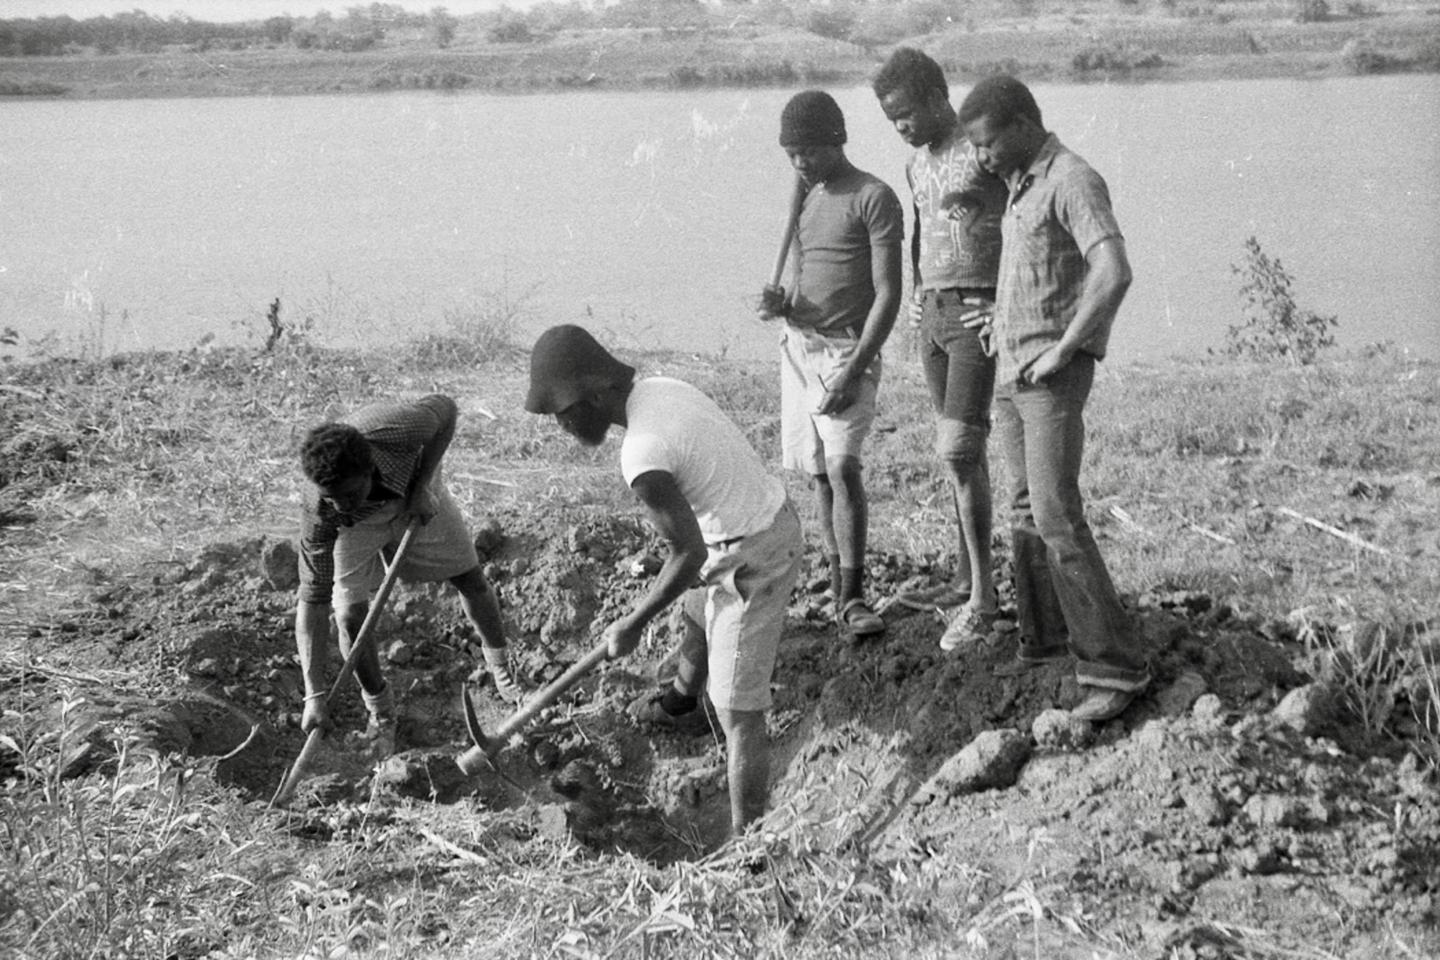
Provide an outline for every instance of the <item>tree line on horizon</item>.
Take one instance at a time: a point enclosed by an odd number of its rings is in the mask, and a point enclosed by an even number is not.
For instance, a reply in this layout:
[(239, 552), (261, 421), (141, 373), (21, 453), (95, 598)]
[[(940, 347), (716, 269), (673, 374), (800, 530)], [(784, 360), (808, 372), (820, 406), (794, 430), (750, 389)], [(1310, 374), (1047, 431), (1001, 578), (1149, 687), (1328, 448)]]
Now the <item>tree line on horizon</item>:
[[(824, 37), (871, 45), (926, 33), (973, 15), (963, 0), (836, 0), (822, 4), (801, 0), (615, 0), (548, 0), (521, 11), (508, 8), (460, 17), (437, 5), (424, 13), (407, 10), (399, 4), (378, 2), (347, 8), (341, 16), (324, 10), (310, 17), (283, 15), (248, 21), (222, 23), (199, 20), (180, 13), (158, 18), (138, 8), (126, 13), (80, 19), (64, 15), (22, 19), (0, 19), (0, 56), (9, 57), (158, 52), (173, 45), (197, 50), (292, 46), (299, 49), (356, 51), (376, 47), (397, 36), (426, 38), (438, 48), (449, 47), (464, 24), (492, 43), (534, 43), (565, 30), (648, 28), (681, 33), (716, 28), (768, 26), (800, 28)], [(1034, 0), (1014, 0), (1018, 10), (1033, 4)]]

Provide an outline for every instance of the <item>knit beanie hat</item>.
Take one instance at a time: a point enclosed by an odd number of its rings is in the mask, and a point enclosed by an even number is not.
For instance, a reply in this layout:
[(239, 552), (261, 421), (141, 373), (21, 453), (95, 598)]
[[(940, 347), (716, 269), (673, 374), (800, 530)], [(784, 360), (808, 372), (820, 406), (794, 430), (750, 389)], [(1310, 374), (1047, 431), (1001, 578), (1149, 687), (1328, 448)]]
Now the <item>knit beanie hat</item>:
[(847, 141), (843, 112), (837, 103), (828, 93), (818, 90), (808, 90), (797, 94), (790, 99), (782, 111), (779, 142), (782, 147), (819, 146), (840, 146)]

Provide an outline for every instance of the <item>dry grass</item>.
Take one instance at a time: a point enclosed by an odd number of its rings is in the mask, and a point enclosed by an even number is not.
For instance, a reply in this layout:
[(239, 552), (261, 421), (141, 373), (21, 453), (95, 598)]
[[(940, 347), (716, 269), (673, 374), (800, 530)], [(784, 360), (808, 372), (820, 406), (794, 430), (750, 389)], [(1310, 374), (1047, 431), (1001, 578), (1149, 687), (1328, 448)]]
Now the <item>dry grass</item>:
[[(1040, 956), (1137, 957), (1125, 943), (1105, 941), (1037, 861), (1004, 878), (920, 850), (883, 859), (829, 840), (828, 826), (787, 820), (703, 860), (662, 868), (625, 856), (599, 856), (535, 832), (522, 815), (477, 809), (343, 804), (306, 817), (260, 812), (217, 784), (206, 762), (151, 755), (122, 736), (113, 766), (81, 778), (63, 778), (65, 742), (7, 743), (25, 773), (0, 787), (0, 953), (28, 959), (93, 956), (474, 958), (479, 957), (989, 957), (992, 943), (1019, 938)], [(1397, 728), (1401, 687), (1419, 747), (1440, 763), (1440, 669), (1423, 622), (1434, 620), (1440, 417), (1434, 365), (1383, 353), (1292, 370), (1203, 363), (1105, 369), (1093, 394), (1085, 484), (1102, 547), (1124, 592), (1190, 586), (1270, 617), (1298, 610), (1333, 632), (1314, 634), (1315, 673), (1329, 671), (1378, 731)], [(525, 353), (505, 344), (504, 311), (459, 318), (455, 340), (436, 339), (392, 356), (350, 354), (289, 337), (268, 354), (207, 350), (6, 367), (3, 413), (6, 462), (0, 505), (11, 517), (0, 546), (12, 623), (44, 628), (52, 592), (67, 598), (118, 571), (191, 556), (216, 538), (291, 528), (297, 485), (293, 444), (306, 425), (374, 396), (443, 390), (461, 399), (464, 419), (446, 470), (472, 517), (509, 500), (635, 512), (608, 452), (579, 451), (546, 420), (521, 413)], [(929, 417), (918, 374), (897, 349), (870, 462), (876, 549), (937, 554), (949, 549), (951, 518), (931, 464)], [(772, 377), (722, 360), (626, 351), (644, 371), (680, 375), (716, 395), (773, 460), (777, 411)], [(10, 696), (28, 674), (22, 656), (0, 672), (8, 702), (61, 711), (86, 685), (51, 676), (44, 691)], [(1261, 932), (1226, 928), (1213, 933), (1235, 957), (1327, 956), (1269, 942)], [(1284, 506), (1388, 550), (1380, 555), (1285, 516)], [(471, 340), (493, 335), (492, 345), (472, 353)]]

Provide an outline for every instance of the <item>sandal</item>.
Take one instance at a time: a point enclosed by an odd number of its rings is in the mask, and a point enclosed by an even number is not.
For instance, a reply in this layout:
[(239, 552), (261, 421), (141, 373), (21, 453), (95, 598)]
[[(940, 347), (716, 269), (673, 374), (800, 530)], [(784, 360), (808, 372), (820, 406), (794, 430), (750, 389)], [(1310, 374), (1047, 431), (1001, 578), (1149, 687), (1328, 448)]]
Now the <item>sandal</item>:
[(987, 638), (998, 611), (982, 611), (967, 603), (957, 610), (939, 641), (940, 648), (946, 652), (952, 652), (962, 647), (972, 647), (980, 644)]
[(863, 598), (855, 597), (844, 603), (837, 618), (842, 627), (856, 638), (871, 636), (883, 633), (886, 627), (882, 618), (872, 610)]

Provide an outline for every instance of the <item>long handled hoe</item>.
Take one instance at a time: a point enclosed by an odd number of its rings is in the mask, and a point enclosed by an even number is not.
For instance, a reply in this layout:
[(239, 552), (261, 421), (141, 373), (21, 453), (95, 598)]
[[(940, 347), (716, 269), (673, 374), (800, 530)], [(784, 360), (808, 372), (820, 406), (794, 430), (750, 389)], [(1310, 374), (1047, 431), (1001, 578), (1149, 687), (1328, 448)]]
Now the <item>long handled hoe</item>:
[(798, 225), (798, 221), (807, 191), (803, 178), (797, 173), (786, 223), (771, 275), (770, 286), (778, 287), (782, 280)]
[[(411, 520), (396, 550), (376, 595), (370, 605), (362, 625), (352, 643), (351, 648), (326, 698), (327, 709), (334, 701), (339, 691), (352, 675), (361, 652), (370, 639), (372, 633), (396, 580), (403, 558), (420, 523), (419, 517)], [(325, 734), (321, 727), (316, 727), (309, 734), (303, 747), (271, 801), (271, 807), (288, 803)]]

